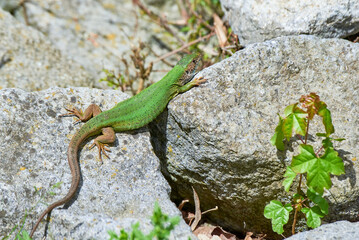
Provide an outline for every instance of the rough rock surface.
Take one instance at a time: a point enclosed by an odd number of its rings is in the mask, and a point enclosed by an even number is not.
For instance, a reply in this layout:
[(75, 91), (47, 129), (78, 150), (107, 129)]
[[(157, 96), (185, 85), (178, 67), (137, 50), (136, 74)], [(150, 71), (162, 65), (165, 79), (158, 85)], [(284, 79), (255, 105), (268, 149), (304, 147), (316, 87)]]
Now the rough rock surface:
[[(58, 116), (66, 112), (63, 107), (76, 107), (83, 108), (93, 102), (99, 104), (102, 109), (108, 109), (128, 96), (117, 91), (79, 88), (70, 89), (52, 88), (45, 91), (37, 92), (27, 92), (17, 89), (8, 89), (0, 90), (0, 193), (0, 236), (6, 236), (16, 224), (20, 224), (23, 217), (28, 213), (25, 223), (25, 230), (30, 231), (35, 221), (46, 206), (38, 201), (49, 204), (63, 197), (70, 187), (71, 177), (66, 157), (67, 147), (71, 138), (79, 126), (73, 124), (75, 118)], [(121, 229), (131, 230), (131, 225), (139, 221), (141, 229), (147, 233), (152, 227), (149, 218), (152, 214), (155, 200), (159, 202), (163, 212), (172, 216), (180, 214), (177, 208), (169, 199), (170, 188), (159, 169), (159, 161), (153, 153), (148, 133), (145, 128), (129, 133), (117, 134), (117, 139), (109, 154), (110, 159), (104, 158), (102, 166), (99, 161), (97, 149), (87, 149), (93, 141), (87, 141), (84, 145), (80, 154), (80, 164), (82, 175), (79, 191), (66, 209), (57, 208), (52, 211), (51, 218), (47, 233), (51, 239), (109, 239), (108, 230), (115, 230), (118, 234)], [(189, 227), (182, 220), (180, 224), (175, 230), (171, 239), (187, 239), (191, 236)], [(34, 236), (38, 239), (44, 234), (45, 225), (43, 221)], [(63, 182), (59, 188), (52, 188), (53, 184)], [(54, 191), (55, 196), (47, 194)], [(40, 191), (35, 193), (34, 186)], [(14, 239), (14, 233), (8, 238)]]
[(75, 62), (66, 58), (61, 55), (60, 51), (53, 47), (43, 34), (32, 28), (24, 25), (12, 17), (9, 13), (4, 11), (0, 7), (0, 57), (1, 61), (0, 66), (0, 88), (11, 88), (16, 87), (31, 91), (45, 89), (54, 86), (83, 86), (92, 87), (94, 79)]
[(306, 34), (311, 35), (315, 35), (327, 38), (343, 38), (359, 32), (359, 1), (345, 0), (325, 0), (321, 1), (303, 0), (299, 1), (265, 0), (261, 1), (253, 0), (221, 0), (223, 10), (224, 10), (233, 30), (239, 37), (241, 44), (246, 45), (252, 43), (259, 42), (281, 36)]
[[(347, 140), (335, 144), (336, 149), (344, 160), (346, 174), (338, 177), (332, 177), (333, 187), (326, 194), (331, 209), (326, 221), (343, 220), (358, 221), (359, 207), (359, 185), (357, 181), (359, 174), (358, 160), (359, 124), (359, 68), (357, 62), (359, 58), (359, 45), (345, 40), (333, 39), (322, 39), (311, 36), (299, 36), (295, 37), (284, 37), (249, 46), (231, 57), (204, 70), (199, 74), (209, 79), (205, 85), (191, 91), (194, 94), (178, 96), (169, 107), (167, 127), (153, 133), (156, 137), (152, 139), (157, 154), (161, 159), (166, 177), (170, 182), (177, 199), (192, 198), (191, 185), (195, 188), (201, 201), (202, 211), (218, 205), (220, 210), (208, 214), (211, 220), (229, 229), (243, 232), (248, 231), (271, 233), (271, 225), (269, 220), (264, 218), (263, 213), (264, 206), (274, 199), (286, 200), (288, 196), (281, 185), (286, 167), (291, 161), (293, 155), (297, 155), (299, 141), (295, 138), (287, 145), (288, 150), (283, 152), (277, 151), (270, 143), (270, 139), (278, 122), (277, 112), (283, 115), (284, 107), (298, 101), (301, 95), (315, 92), (328, 104), (336, 131), (333, 137), (342, 137)], [(315, 133), (324, 131), (318, 120), (310, 125), (314, 141), (320, 141), (315, 138)]]
[[(29, 22), (32, 27), (44, 33), (53, 44), (56, 47), (65, 55), (84, 67), (95, 79), (99, 79), (103, 68), (117, 72), (121, 70), (122, 74), (126, 70), (121, 61), (122, 57), (128, 61), (130, 68), (132, 67), (132, 63), (130, 59), (131, 48), (137, 48), (140, 42), (147, 44), (159, 55), (166, 53), (167, 49), (176, 47), (166, 45), (166, 39), (172, 39), (161, 27), (141, 15), (137, 7), (133, 4), (131, 0), (121, 0), (120, 5), (118, 0), (108, 0), (104, 1), (92, 0), (79, 0), (75, 1), (71, 0), (52, 1), (44, 0), (32, 0), (25, 3)], [(169, 1), (148, 1), (146, 4), (150, 10), (162, 16), (166, 16), (167, 20), (174, 21), (180, 19), (180, 14), (176, 5)], [(21, 21), (24, 21), (22, 8), (18, 8), (14, 15)], [(169, 69), (166, 65), (160, 63), (154, 65), (155, 69)], [(146, 59), (146, 65), (157, 57), (150, 54)], [(161, 73), (154, 72), (150, 75), (155, 79), (160, 79)], [(176, 58), (166, 59), (175, 63)]]
[(359, 239), (359, 222), (353, 223), (346, 221), (340, 221), (333, 223), (329, 224), (325, 224), (313, 230), (299, 233), (291, 237), (287, 238), (287, 240), (343, 240), (348, 240)]

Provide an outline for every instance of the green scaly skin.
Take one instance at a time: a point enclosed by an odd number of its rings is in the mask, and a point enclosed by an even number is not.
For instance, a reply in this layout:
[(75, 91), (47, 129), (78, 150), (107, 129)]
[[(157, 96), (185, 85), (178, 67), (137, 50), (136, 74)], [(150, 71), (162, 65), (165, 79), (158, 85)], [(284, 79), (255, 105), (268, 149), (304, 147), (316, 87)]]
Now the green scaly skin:
[[(100, 159), (102, 151), (105, 155), (107, 150), (104, 146), (114, 141), (114, 132), (120, 132), (137, 129), (146, 125), (155, 119), (166, 107), (170, 100), (179, 94), (187, 91), (196, 86), (198, 86), (207, 80), (200, 78), (192, 80), (195, 70), (200, 60), (200, 54), (190, 54), (181, 59), (171, 71), (162, 79), (144, 90), (137, 95), (119, 103), (111, 109), (97, 115), (94, 112), (85, 113), (86, 117), (76, 109), (70, 111), (71, 113), (64, 115), (77, 115), (83, 121), (87, 121), (77, 132), (73, 137), (69, 145), (67, 154), (72, 176), (71, 186), (66, 196), (60, 200), (52, 204), (41, 214), (31, 232), (29, 237), (32, 237), (42, 219), (55, 208), (66, 203), (72, 199), (76, 192), (80, 181), (80, 169), (78, 161), (78, 151), (81, 143), (91, 136), (98, 135), (102, 133), (104, 134), (95, 139), (95, 143), (99, 148)], [(92, 115), (96, 115), (93, 118), (89, 119)]]

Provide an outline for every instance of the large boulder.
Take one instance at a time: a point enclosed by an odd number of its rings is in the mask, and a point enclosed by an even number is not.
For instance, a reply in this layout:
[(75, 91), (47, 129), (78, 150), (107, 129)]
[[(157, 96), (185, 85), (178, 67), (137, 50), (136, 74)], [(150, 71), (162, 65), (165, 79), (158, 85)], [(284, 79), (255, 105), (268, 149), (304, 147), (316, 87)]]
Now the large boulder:
[[(73, 107), (83, 108), (92, 103), (98, 103), (103, 110), (108, 109), (128, 97), (118, 91), (81, 88), (66, 89), (58, 88), (52, 88), (47, 90), (38, 92), (28, 92), (18, 89), (8, 89), (0, 90), (0, 136), (0, 227), (0, 236), (6, 236), (11, 233), (10, 239), (15, 239), (15, 235), (22, 225), (22, 221), (25, 220), (24, 229), (30, 232), (40, 213), (46, 209), (47, 205), (64, 197), (69, 189), (71, 181), (71, 175), (66, 156), (67, 148), (71, 138), (80, 126), (73, 126), (74, 118), (70, 117), (58, 117), (66, 112), (63, 107)], [(43, 221), (35, 233), (34, 239), (39, 239), (44, 233), (47, 226), (47, 235), (54, 239), (109, 239), (108, 229), (119, 233), (121, 228), (131, 232), (131, 225), (140, 222), (140, 229), (147, 234), (153, 227), (150, 220), (156, 200), (160, 205), (163, 212), (171, 216), (181, 214), (169, 198), (170, 187), (160, 172), (160, 164), (153, 152), (150, 143), (150, 138), (148, 131), (144, 128), (133, 132), (117, 134), (117, 140), (110, 148), (109, 159), (104, 157), (101, 165), (98, 156), (98, 152), (96, 148), (89, 150), (88, 146), (92, 143), (91, 138), (83, 144), (79, 159), (82, 176), (79, 189), (74, 198), (67, 204), (65, 210), (60, 207), (54, 209), (51, 214), (51, 220), (49, 224)], [(173, 232), (171, 239), (181, 239), (186, 240), (193, 237), (188, 226), (182, 220)], [(19, 226), (13, 233), (12, 230), (16, 225)]]
[(346, 221), (340, 221), (329, 224), (325, 224), (313, 230), (299, 233), (294, 235), (291, 237), (287, 238), (287, 240), (338, 240), (336, 239), (344, 240), (348, 240), (359, 239), (359, 222), (353, 223)]
[[(359, 127), (359, 68), (357, 62), (359, 58), (359, 45), (345, 40), (335, 39), (323, 39), (312, 36), (299, 36), (295, 37), (283, 37), (257, 44), (250, 45), (229, 58), (202, 71), (200, 75), (208, 79), (208, 83), (194, 90), (191, 94), (178, 96), (169, 107), (167, 128), (159, 127), (160, 132), (152, 128), (154, 137), (153, 141), (157, 155), (161, 158), (163, 170), (173, 189), (173, 198), (180, 200), (184, 198), (192, 199), (192, 185), (197, 192), (201, 201), (201, 207), (205, 210), (218, 205), (220, 210), (208, 214), (210, 220), (228, 228), (239, 232), (252, 231), (272, 234), (270, 221), (263, 216), (264, 207), (271, 199), (291, 199), (281, 186), (286, 166), (290, 164), (293, 155), (297, 155), (299, 140), (294, 138), (288, 143), (286, 151), (279, 151), (269, 143), (278, 122), (278, 113), (283, 114), (285, 107), (298, 101), (301, 96), (315, 91), (328, 106), (332, 114), (333, 123), (336, 129), (334, 136), (347, 139), (334, 145), (344, 161), (346, 174), (338, 177), (332, 177), (333, 187), (326, 194), (330, 207), (330, 212), (325, 221), (331, 221), (344, 219), (353, 221), (358, 220), (359, 208), (359, 183), (355, 180), (359, 178), (358, 157)], [(324, 131), (318, 118), (311, 126), (311, 134), (310, 143), (321, 140), (315, 138), (315, 133)]]
[(224, 10), (233, 30), (239, 37), (241, 44), (246, 45), (251, 43), (260, 42), (277, 37), (291, 35), (298, 35), (302, 34), (315, 35), (328, 38), (343, 38), (355, 34), (359, 32), (359, 2), (348, 0), (332, 0), (314, 1), (310, 0), (292, 1), (268, 0), (256, 1), (258, 0), (221, 0), (223, 10)]

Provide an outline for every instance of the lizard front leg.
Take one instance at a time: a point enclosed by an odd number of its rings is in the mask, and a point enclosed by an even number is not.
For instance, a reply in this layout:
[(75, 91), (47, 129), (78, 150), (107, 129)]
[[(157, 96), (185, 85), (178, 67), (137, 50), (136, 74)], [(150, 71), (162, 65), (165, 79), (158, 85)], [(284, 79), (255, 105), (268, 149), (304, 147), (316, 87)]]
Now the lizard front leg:
[(208, 80), (203, 77), (198, 77), (200, 78), (196, 78), (190, 82), (180, 87), (179, 88), (179, 93), (183, 93), (189, 90), (194, 87), (196, 87), (206, 82)]
[(91, 104), (88, 108), (87, 107), (84, 113), (80, 110), (74, 107), (71, 109), (65, 108), (68, 112), (68, 113), (60, 115), (61, 116), (69, 116), (74, 115), (79, 119), (75, 121), (75, 124), (80, 121), (85, 122), (89, 120), (90, 118), (94, 117), (102, 112), (99, 106), (95, 104)]

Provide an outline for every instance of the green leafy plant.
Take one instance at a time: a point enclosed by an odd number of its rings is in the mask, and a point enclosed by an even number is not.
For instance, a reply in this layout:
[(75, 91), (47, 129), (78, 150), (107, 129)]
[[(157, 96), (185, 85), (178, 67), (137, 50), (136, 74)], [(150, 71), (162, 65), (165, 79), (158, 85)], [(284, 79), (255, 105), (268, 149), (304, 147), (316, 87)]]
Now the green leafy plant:
[[(295, 227), (299, 212), (303, 213), (306, 219), (307, 226), (315, 228), (321, 225), (321, 218), (328, 214), (328, 203), (322, 196), (325, 188), (330, 189), (332, 185), (330, 174), (337, 175), (344, 174), (344, 164), (342, 159), (338, 156), (338, 152), (333, 149), (333, 141), (342, 141), (342, 138), (331, 138), (330, 135), (334, 133), (334, 127), (332, 123), (331, 112), (327, 109), (327, 105), (314, 93), (310, 93), (309, 95), (301, 96), (299, 102), (285, 107), (283, 119), (279, 114), (279, 123), (271, 140), (272, 145), (276, 146), (278, 150), (285, 150), (284, 140), (290, 141), (293, 132), (299, 137), (302, 143), (299, 146), (299, 154), (293, 157), (290, 167), (288, 166), (284, 175), (285, 178), (283, 182), (284, 189), (288, 192), (295, 179), (299, 176), (298, 186), (291, 202), (284, 205), (279, 200), (273, 200), (264, 208), (264, 217), (271, 219), (273, 231), (281, 235), (284, 231), (283, 226), (288, 223), (290, 214), (294, 209), (294, 217), (292, 227), (292, 234), (295, 234)], [(312, 145), (308, 145), (308, 138), (309, 124), (316, 115), (320, 116), (325, 129), (325, 133), (317, 133), (316, 136), (323, 138), (321, 147), (316, 152)]]
[[(121, 61), (124, 66), (124, 71), (119, 70), (119, 73), (116, 75), (113, 71), (105, 69), (102, 70), (106, 76), (98, 81), (102, 82), (106, 82), (109, 87), (116, 89), (120, 89), (124, 92), (128, 89), (130, 90), (132, 95), (136, 95), (146, 87), (145, 84), (149, 79), (149, 77), (152, 71), (153, 62), (146, 64), (146, 60), (149, 53), (149, 49), (147, 45), (141, 42), (140, 42), (138, 46), (131, 48), (132, 53), (130, 56), (134, 69), (134, 73), (130, 73), (130, 64), (125, 57), (121, 57)], [(133, 85), (136, 80), (139, 80), (137, 88), (136, 90)], [(147, 49), (147, 52), (144, 51)]]
[(170, 218), (165, 214), (163, 214), (157, 202), (156, 201), (154, 208), (153, 216), (151, 217), (151, 221), (154, 227), (152, 231), (147, 235), (143, 234), (139, 227), (139, 223), (132, 225), (132, 231), (129, 233), (122, 229), (119, 235), (112, 231), (107, 231), (110, 236), (110, 240), (151, 240), (153, 239), (164, 240), (168, 239), (170, 233), (179, 222), (180, 218), (177, 216)]
[(205, 66), (208, 66), (222, 59), (232, 55), (235, 52), (242, 48), (239, 43), (238, 38), (232, 31), (228, 23), (222, 21), (223, 13), (219, 0), (179, 0), (175, 1), (178, 11), (181, 15), (180, 18), (174, 21), (170, 21), (161, 14), (150, 10), (148, 7), (139, 0), (133, 0), (133, 3), (138, 6), (141, 14), (148, 16), (151, 20), (153, 22), (160, 26), (169, 38), (170, 39), (164, 41), (165, 45), (176, 49), (171, 52), (174, 53), (188, 49), (192, 52), (195, 51), (202, 52)]

